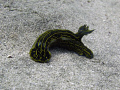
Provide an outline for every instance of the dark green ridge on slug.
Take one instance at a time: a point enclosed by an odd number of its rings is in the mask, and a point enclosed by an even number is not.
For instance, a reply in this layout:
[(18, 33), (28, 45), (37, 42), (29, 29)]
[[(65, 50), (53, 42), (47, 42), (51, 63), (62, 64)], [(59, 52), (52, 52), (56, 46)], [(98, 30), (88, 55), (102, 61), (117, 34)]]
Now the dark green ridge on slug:
[(83, 36), (88, 34), (92, 32), (93, 31), (95, 30), (89, 30), (89, 27), (85, 25), (84, 25), (82, 26), (81, 26), (76, 34), (75, 34), (72, 32), (68, 30), (54, 29), (56, 30), (49, 30), (44, 33), (38, 37), (30, 50), (30, 56), (32, 60), (33, 58), (33, 60), (41, 63), (48, 62), (49, 62), (50, 57), (51, 59), (51, 54), (49, 50), (50, 47), (55, 45), (60, 47), (65, 48), (69, 50), (71, 50), (69, 49), (70, 47), (73, 52), (74, 51), (80, 55), (83, 55), (87, 57), (88, 58), (93, 58), (93, 54), (92, 51), (85, 46), (84, 45), (81, 41), (81, 39)]

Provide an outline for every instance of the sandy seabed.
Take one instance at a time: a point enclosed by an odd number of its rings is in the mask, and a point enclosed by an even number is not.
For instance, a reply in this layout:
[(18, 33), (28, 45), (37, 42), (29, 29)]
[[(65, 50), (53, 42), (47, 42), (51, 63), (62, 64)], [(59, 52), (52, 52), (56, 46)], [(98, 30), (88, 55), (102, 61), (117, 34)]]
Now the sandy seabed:
[[(118, 0), (0, 0), (0, 90), (60, 90), (120, 90), (120, 1)], [(75, 33), (79, 30), (77, 29), (84, 24), (88, 25), (90, 29), (95, 29), (95, 31), (87, 36), (84, 36), (82, 40), (86, 46), (92, 50), (94, 54), (94, 59), (88, 59), (84, 57), (80, 56), (73, 52), (58, 48), (51, 50), (52, 57), (50, 63), (39, 63), (35, 62), (31, 59), (29, 55), (29, 51), (34, 42), (39, 35), (50, 29), (67, 29)]]

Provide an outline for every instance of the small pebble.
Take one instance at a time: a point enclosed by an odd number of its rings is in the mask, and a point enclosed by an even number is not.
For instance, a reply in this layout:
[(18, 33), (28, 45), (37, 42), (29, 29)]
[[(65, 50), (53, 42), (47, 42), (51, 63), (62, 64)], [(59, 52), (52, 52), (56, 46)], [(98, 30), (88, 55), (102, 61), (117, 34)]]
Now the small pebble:
[(10, 55), (8, 55), (7, 58), (14, 58)]

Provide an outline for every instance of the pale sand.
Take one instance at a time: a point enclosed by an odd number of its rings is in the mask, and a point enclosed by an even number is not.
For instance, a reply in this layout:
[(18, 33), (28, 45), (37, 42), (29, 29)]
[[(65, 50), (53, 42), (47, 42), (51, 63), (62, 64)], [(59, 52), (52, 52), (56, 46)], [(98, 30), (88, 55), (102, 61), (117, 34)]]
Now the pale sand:
[[(4, 0), (0, 0), (0, 90), (120, 90), (120, 1), (118, 0), (10, 0), (8, 1)], [(29, 55), (29, 51), (34, 42), (39, 35), (50, 29), (67, 29), (72, 31), (75, 33), (77, 32), (79, 27), (84, 24), (87, 24), (91, 29), (95, 29), (94, 32), (86, 36), (84, 36), (82, 40), (86, 46), (90, 48), (94, 53), (94, 59), (88, 59), (84, 57), (80, 56), (73, 52), (68, 51), (63, 49), (58, 49), (58, 48), (51, 50), (52, 57), (50, 58), (51, 62), (48, 64), (44, 63), (37, 63), (30, 59)]]

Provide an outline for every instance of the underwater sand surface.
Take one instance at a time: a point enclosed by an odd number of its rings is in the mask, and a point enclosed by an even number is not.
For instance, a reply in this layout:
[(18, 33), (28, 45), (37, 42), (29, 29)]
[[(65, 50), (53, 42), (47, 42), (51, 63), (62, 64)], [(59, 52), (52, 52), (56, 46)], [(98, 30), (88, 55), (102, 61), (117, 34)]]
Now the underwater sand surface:
[[(0, 0), (0, 90), (60, 90), (120, 90), (120, 30), (120, 1), (118, 0), (58, 0), (7, 0), (9, 1), (4, 0)], [(90, 59), (80, 56), (73, 52), (68, 51), (63, 49), (57, 48), (52, 49), (51, 52), (52, 56), (49, 63), (39, 63), (35, 62), (31, 59), (29, 55), (29, 51), (38, 36), (48, 30), (53, 29), (68, 29), (76, 34), (80, 26), (85, 25), (83, 24), (87, 24), (91, 30), (95, 28), (95, 31), (88, 35), (83, 37), (82, 40), (86, 46), (92, 50), (94, 54), (94, 58)]]

